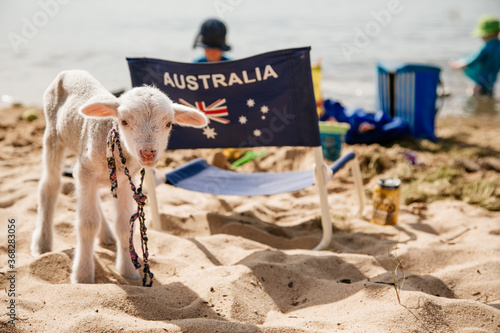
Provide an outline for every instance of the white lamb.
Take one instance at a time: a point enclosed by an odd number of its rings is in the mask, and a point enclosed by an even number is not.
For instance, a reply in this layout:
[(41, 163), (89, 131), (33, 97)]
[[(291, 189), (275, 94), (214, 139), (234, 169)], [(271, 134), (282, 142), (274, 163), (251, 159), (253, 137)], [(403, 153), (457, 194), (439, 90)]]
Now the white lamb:
[[(159, 152), (167, 147), (172, 124), (196, 127), (204, 127), (208, 121), (202, 112), (172, 102), (166, 95), (156, 88), (147, 86), (134, 88), (117, 98), (110, 93), (94, 78), (88, 72), (76, 70), (60, 73), (44, 94), (44, 109), (46, 120), (43, 154), (43, 171), (39, 186), (39, 201), (37, 226), (34, 232), (31, 247), (32, 254), (36, 256), (52, 250), (52, 229), (54, 209), (60, 187), (63, 161), (65, 148), (78, 155), (74, 171), (77, 199), (77, 243), (71, 278), (71, 283), (94, 283), (94, 262), (93, 253), (95, 237), (99, 233), (100, 244), (115, 244), (115, 238), (103, 213), (98, 196), (98, 189), (103, 186), (110, 186), (106, 155), (107, 134), (113, 126), (117, 124), (127, 166), (132, 177), (143, 167), (150, 168), (155, 166), (158, 160)], [(117, 251), (116, 266), (121, 275), (129, 279), (140, 279), (139, 275), (132, 263), (129, 253), (129, 220), (137, 207), (132, 197), (132, 193), (117, 152), (115, 152), (118, 188), (117, 197), (114, 201), (116, 212), (115, 234), (117, 241)]]

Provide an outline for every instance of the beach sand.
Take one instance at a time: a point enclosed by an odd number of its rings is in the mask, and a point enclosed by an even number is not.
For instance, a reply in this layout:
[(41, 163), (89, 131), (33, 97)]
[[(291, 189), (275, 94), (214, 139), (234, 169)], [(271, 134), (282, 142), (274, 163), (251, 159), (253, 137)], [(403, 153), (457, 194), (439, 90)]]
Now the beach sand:
[[(43, 116), (32, 122), (20, 120), (24, 108), (0, 109), (0, 300), (0, 332), (342, 332), (500, 332), (500, 153), (500, 118), (482, 117), (440, 118), (437, 122), (438, 143), (412, 140), (388, 147), (377, 145), (344, 146), (344, 150), (353, 149), (358, 153), (362, 168), (368, 205), (362, 217), (355, 217), (357, 202), (352, 178), (348, 169), (340, 171), (328, 185), (330, 211), (334, 221), (334, 237), (328, 251), (311, 251), (321, 237), (317, 189), (313, 188), (267, 197), (212, 196), (163, 185), (158, 187), (162, 231), (148, 230), (151, 269), (155, 276), (153, 288), (142, 287), (140, 282), (123, 279), (115, 270), (115, 247), (97, 245), (95, 249), (96, 283), (92, 285), (71, 284), (69, 280), (76, 242), (74, 225), (76, 203), (73, 178), (64, 178), (55, 213), (53, 251), (36, 258), (31, 256), (29, 247), (36, 220), (38, 182), (41, 172), (42, 137), (44, 128)], [(371, 195), (376, 180), (384, 176), (397, 176), (403, 181), (399, 223), (395, 226), (381, 226), (370, 223)], [(242, 172), (260, 170), (281, 171), (311, 168), (313, 161), (309, 150), (300, 148), (270, 148), (266, 156), (241, 168)], [(159, 166), (159, 171), (167, 171), (198, 156), (211, 160), (216, 150), (186, 151), (165, 151)], [(16, 250), (14, 284), (10, 283), (7, 232), (9, 224), (15, 224)], [(113, 214), (109, 189), (105, 188), (101, 194), (104, 210), (111, 222)], [(10, 325), (7, 306), (14, 299), (17, 312), (16, 325)], [(406, 155), (411, 151), (417, 153), (417, 164), (412, 165)], [(69, 166), (75, 157), (70, 155), (66, 162)], [(8, 297), (13, 286), (16, 298)]]

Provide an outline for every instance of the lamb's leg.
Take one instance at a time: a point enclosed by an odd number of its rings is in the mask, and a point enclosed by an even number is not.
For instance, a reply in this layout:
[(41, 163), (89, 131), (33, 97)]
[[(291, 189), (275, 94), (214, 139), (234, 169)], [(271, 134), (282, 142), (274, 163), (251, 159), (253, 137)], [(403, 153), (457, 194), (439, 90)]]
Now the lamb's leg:
[(42, 171), (42, 176), (39, 183), (38, 192), (38, 211), (37, 224), (32, 239), (31, 248), (31, 252), (34, 257), (52, 250), (52, 239), (53, 230), (52, 230), (54, 210), (60, 188), (61, 181), (62, 163), (64, 156), (64, 148), (62, 144), (58, 139), (55, 129), (50, 128), (48, 123), (43, 142)]
[(99, 205), (99, 213), (101, 217), (100, 220), (101, 221), (99, 235), (99, 243), (102, 245), (113, 245), (116, 243), (115, 238), (111, 229), (110, 228), (109, 223), (104, 214), (102, 210), (102, 208), (100, 204)]
[(98, 188), (95, 181), (89, 179), (87, 171), (80, 171), (78, 167), (77, 177), (77, 219), (76, 223), (77, 233), (77, 245), (73, 265), (71, 280), (72, 283), (94, 283), (94, 272), (95, 268), (94, 261), (94, 246), (95, 238), (99, 230), (101, 217), (98, 194)]
[(130, 224), (129, 226), (130, 219), (136, 208), (134, 205), (135, 201), (133, 200), (132, 195), (128, 181), (119, 183), (118, 188), (117, 199), (115, 199), (116, 211), (116, 219), (115, 228), (117, 240), (117, 250), (116, 267), (119, 273), (126, 278), (134, 280), (140, 279), (140, 275), (133, 265), (130, 257), (129, 248)]

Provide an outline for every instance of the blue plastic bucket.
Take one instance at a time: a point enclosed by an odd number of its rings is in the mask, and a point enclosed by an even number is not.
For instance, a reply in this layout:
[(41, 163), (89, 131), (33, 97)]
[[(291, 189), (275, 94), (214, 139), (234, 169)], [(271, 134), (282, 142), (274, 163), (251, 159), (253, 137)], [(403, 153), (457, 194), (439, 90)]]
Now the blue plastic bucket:
[(342, 145), (345, 140), (345, 136), (350, 127), (347, 123), (340, 123), (332, 122), (326, 121), (328, 122), (319, 122), (320, 134), (323, 154), (326, 159), (333, 161), (337, 160), (340, 157)]

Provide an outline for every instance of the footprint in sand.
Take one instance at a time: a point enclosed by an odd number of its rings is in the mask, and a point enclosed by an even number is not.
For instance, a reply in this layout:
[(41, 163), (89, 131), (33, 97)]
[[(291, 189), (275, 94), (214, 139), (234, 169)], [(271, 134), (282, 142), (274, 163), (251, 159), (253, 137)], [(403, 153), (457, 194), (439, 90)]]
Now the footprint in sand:
[(27, 196), (26, 194), (20, 194), (22, 195), (16, 194), (11, 194), (4, 198), (0, 199), (0, 208), (8, 208), (14, 205), (16, 202), (21, 200)]

